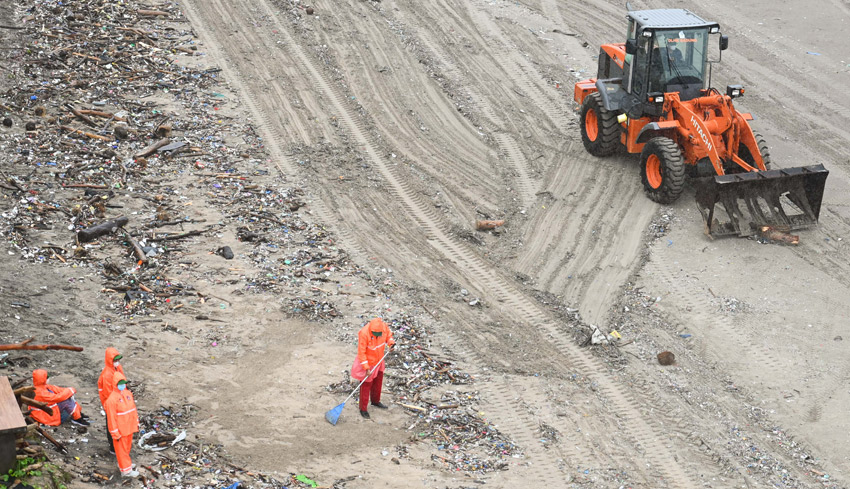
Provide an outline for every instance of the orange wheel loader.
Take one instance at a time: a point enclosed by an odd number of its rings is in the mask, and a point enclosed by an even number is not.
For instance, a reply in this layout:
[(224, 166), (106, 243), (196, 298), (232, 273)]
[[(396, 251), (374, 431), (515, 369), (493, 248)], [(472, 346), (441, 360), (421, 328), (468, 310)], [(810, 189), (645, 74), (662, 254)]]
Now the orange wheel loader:
[[(673, 203), (683, 191), (686, 176), (692, 177), (699, 208), (710, 236), (751, 235), (761, 226), (773, 226), (782, 230), (801, 229), (817, 222), (828, 171), (821, 165), (772, 170), (769, 150), (764, 138), (750, 127), (751, 115), (737, 111), (732, 101), (744, 95), (744, 87), (728, 84), (724, 94), (711, 86), (711, 67), (728, 47), (728, 37), (720, 34), (719, 23), (706, 21), (686, 9), (634, 10), (627, 6), (628, 32), (626, 42), (600, 46), (597, 77), (575, 83), (574, 99), (581, 106), (580, 119), (581, 137), (586, 150), (594, 156), (607, 156), (622, 151), (640, 154), (640, 176), (647, 195), (651, 200), (664, 204)], [(709, 52), (714, 35), (718, 44), (710, 57)]]

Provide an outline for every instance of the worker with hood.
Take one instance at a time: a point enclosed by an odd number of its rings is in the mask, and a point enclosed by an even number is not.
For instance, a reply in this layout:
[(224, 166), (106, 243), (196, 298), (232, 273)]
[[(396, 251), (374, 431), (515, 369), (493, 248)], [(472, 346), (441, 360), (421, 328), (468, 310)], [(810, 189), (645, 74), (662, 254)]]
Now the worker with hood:
[(364, 378), (368, 380), (361, 385), (359, 407), (362, 418), (370, 418), (368, 407), (370, 399), (372, 405), (378, 408), (384, 409), (388, 407), (380, 402), (382, 389), (383, 373), (385, 369), (385, 364), (382, 360), (387, 346), (391, 348), (395, 343), (388, 325), (380, 318), (374, 318), (361, 329), (358, 334), (358, 348), (357, 359), (365, 372)]
[(33, 370), (34, 401), (46, 403), (53, 413), (48, 415), (47, 411), (32, 407), (28, 414), (39, 423), (52, 426), (58, 426), (63, 422), (70, 420), (75, 424), (83, 426), (89, 426), (88, 418), (82, 414), (81, 407), (74, 399), (75, 389), (70, 387), (60, 387), (46, 383), (48, 378), (48, 371), (41, 369)]
[[(98, 379), (98, 392), (101, 404), (105, 408), (105, 403), (114, 388), (113, 377), (115, 373), (120, 373), (124, 375), (123, 367), (120, 363), (122, 356), (115, 347), (108, 347), (105, 352), (105, 365)], [(113, 445), (113, 438), (107, 434), (110, 453), (115, 453)]]
[(110, 437), (114, 440), (114, 448), (119, 469), (123, 477), (137, 477), (140, 473), (134, 470), (130, 455), (134, 433), (139, 432), (139, 421), (135, 402), (132, 394), (127, 387), (127, 380), (121, 372), (115, 372), (113, 376), (113, 389), (104, 405)]

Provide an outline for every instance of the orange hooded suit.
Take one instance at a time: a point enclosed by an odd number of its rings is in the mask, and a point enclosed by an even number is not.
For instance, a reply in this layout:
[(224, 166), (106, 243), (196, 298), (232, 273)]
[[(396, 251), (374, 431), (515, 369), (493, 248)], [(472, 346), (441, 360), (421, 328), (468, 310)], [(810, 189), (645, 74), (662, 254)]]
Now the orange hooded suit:
[(132, 445), (133, 434), (139, 431), (138, 415), (133, 396), (129, 389), (119, 390), (117, 386), (119, 381), (127, 381), (121, 372), (115, 372), (113, 376), (112, 391), (104, 404), (109, 432), (114, 442), (114, 447), (119, 468), (122, 474), (130, 472), (132, 468), (132, 462), (130, 456)]
[[(372, 369), (366, 381), (361, 384), (359, 405), (362, 417), (368, 417), (368, 405), (371, 397), (372, 404), (382, 408), (386, 408), (380, 401), (381, 397), (383, 374), (385, 367), (385, 362), (381, 362), (386, 347), (396, 344), (386, 323), (380, 318), (374, 318), (361, 329), (358, 334), (358, 351), (357, 358), (365, 370)], [(375, 333), (381, 333), (377, 337)]]
[[(53, 426), (57, 426), (61, 424), (61, 416), (58, 404), (59, 403), (68, 399), (76, 393), (75, 389), (58, 387), (54, 385), (46, 384), (48, 373), (46, 370), (38, 369), (33, 371), (33, 385), (35, 388), (34, 400), (47, 403), (52, 410), (53, 415), (49, 415), (46, 411), (33, 407), (29, 414), (37, 421), (42, 424)], [(73, 420), (81, 418), (81, 406), (77, 404), (72, 413)]]
[[(373, 368), (383, 357), (386, 346), (395, 344), (392, 334), (387, 325), (381, 318), (374, 318), (361, 329), (358, 334), (358, 352), (357, 357), (365, 369)], [(381, 332), (381, 337), (375, 337), (371, 332)], [(380, 367), (383, 367), (383, 362)]]
[(112, 347), (107, 347), (105, 354), (105, 365), (98, 379), (98, 392), (102, 406), (104, 405), (107, 399), (114, 388), (113, 379), (114, 372), (120, 372), (123, 376), (124, 374), (123, 366), (116, 367), (114, 364), (114, 358), (119, 355), (118, 350)]

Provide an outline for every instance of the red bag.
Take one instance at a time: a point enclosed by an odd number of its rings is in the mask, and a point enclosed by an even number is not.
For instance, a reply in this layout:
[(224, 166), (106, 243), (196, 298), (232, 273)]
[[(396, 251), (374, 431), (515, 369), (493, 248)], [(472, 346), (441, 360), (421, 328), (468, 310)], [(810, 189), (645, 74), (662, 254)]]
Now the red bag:
[[(353, 364), (351, 370), (351, 377), (359, 381), (363, 380), (365, 376), (365, 370), (362, 365), (355, 355)], [(374, 380), (374, 379), (378, 372), (383, 372), (385, 369), (385, 362), (381, 361), (377, 367), (372, 369), (369, 381)]]

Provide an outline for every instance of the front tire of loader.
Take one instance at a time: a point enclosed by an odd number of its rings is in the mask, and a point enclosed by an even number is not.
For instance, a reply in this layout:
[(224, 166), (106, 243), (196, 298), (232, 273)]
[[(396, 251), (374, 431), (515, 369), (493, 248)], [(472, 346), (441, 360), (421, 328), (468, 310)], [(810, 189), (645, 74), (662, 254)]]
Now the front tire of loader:
[(580, 122), (582, 141), (586, 149), (591, 155), (599, 157), (613, 155), (620, 147), (620, 127), (616, 113), (605, 109), (598, 91), (589, 95), (584, 99), (581, 110)]
[(665, 137), (656, 137), (646, 143), (641, 154), (641, 177), (647, 197), (660, 204), (672, 204), (683, 192), (685, 176), (684, 160), (680, 148), (672, 139)]
[[(754, 131), (753, 134), (767, 171), (771, 169), (771, 160), (769, 148), (763, 136), (759, 133)], [(738, 154), (744, 161), (752, 166), (755, 166), (755, 160), (752, 155), (747, 146), (741, 144), (738, 150)], [(741, 168), (736, 165), (739, 170)]]

